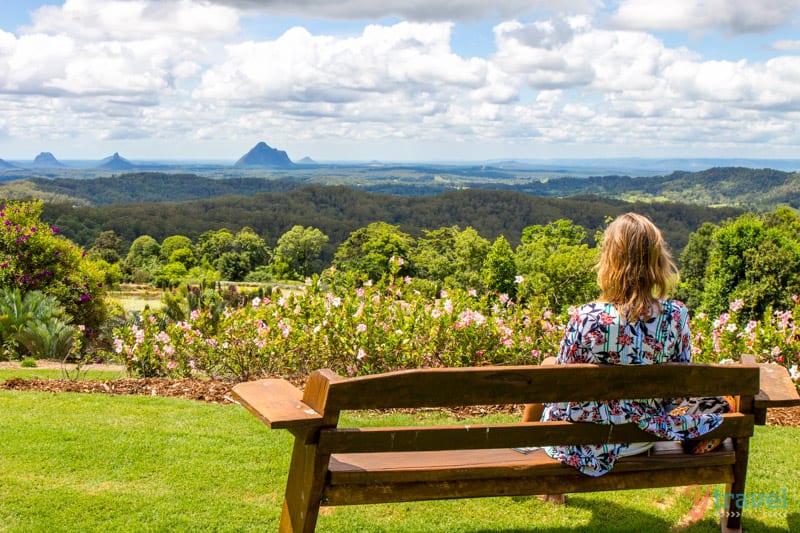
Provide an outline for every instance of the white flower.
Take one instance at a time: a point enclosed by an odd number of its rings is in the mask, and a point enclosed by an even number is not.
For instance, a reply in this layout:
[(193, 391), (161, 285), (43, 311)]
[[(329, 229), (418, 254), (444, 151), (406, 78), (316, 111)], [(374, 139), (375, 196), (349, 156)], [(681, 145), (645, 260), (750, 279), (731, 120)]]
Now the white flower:
[(800, 371), (798, 371), (798, 365), (792, 365), (789, 369), (790, 375), (792, 380), (796, 381), (800, 381)]

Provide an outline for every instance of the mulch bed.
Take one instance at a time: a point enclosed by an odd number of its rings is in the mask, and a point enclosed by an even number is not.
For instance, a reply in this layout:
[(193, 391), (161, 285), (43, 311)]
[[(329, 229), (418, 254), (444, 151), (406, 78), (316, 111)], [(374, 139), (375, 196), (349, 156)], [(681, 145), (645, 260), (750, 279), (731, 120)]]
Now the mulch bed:
[[(234, 383), (214, 380), (146, 378), (124, 378), (104, 381), (53, 379), (35, 379), (13, 378), (0, 383), (0, 390), (34, 391), (58, 393), (65, 392), (97, 393), (116, 395), (144, 395), (182, 398), (220, 404), (236, 403), (231, 394)], [(800, 407), (769, 409), (767, 419), (767, 425), (800, 427)], [(502, 412), (522, 413), (520, 408), (512, 409), (507, 406), (475, 406), (470, 408), (446, 410), (448, 413), (458, 417), (478, 416), (484, 414)], [(302, 387), (303, 382), (297, 379), (295, 385)]]

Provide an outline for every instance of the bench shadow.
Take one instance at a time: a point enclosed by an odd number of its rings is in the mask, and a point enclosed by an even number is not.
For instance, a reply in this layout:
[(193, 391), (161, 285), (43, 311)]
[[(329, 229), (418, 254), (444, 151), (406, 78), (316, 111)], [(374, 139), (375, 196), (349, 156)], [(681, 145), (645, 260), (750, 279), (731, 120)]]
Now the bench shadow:
[[(655, 515), (625, 506), (611, 505), (607, 502), (583, 498), (577, 495), (568, 496), (567, 506), (590, 511), (592, 518), (588, 523), (577, 526), (565, 526), (543, 527), (539, 525), (528, 528), (488, 529), (477, 529), (469, 533), (573, 533), (606, 531), (639, 533), (643, 531), (655, 533), (697, 533), (720, 532), (720, 519), (708, 512), (704, 518), (684, 526), (677, 526), (673, 523)], [(787, 516), (788, 528), (771, 526), (754, 517), (743, 516), (744, 531), (757, 531), (761, 533), (782, 533), (800, 531), (800, 513), (792, 513)], [(628, 530), (624, 524), (608, 522), (609, 508), (613, 508), (616, 516), (624, 515), (629, 526)]]

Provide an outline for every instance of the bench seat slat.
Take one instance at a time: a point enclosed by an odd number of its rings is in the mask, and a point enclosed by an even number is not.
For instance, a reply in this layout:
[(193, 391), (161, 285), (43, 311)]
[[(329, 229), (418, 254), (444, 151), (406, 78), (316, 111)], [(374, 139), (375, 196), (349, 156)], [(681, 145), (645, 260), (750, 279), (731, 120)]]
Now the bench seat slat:
[[(319, 447), (321, 453), (343, 453), (440, 450), (451, 449), (469, 449), (508, 448), (521, 446), (597, 444), (617, 442), (646, 442), (662, 440), (656, 436), (641, 430), (634, 424), (612, 425), (588, 423), (556, 422), (535, 422), (530, 423), (454, 426), (436, 426), (324, 429), (320, 432)], [(753, 433), (753, 416), (740, 413), (723, 414), (724, 423), (703, 438), (750, 437)]]
[(257, 381), (241, 383), (233, 387), (233, 395), (240, 403), (272, 429), (286, 429), (293, 430), (320, 425), (323, 420), (323, 416), (301, 401), (303, 393), (288, 381), (281, 379), (265, 379)]
[(550, 458), (541, 450), (525, 456), (512, 450), (464, 451), (453, 454), (442, 452), (420, 452), (402, 460), (396, 454), (345, 454), (332, 456), (328, 483), (323, 495), (323, 505), (338, 505), (415, 501), (449, 498), (565, 493), (703, 484), (731, 483), (735, 456), (731, 442), (726, 440), (721, 449), (701, 456), (684, 454), (678, 443), (658, 443), (650, 456), (641, 455), (620, 459), (611, 473), (595, 478), (583, 475), (574, 469)]
[[(330, 485), (349, 485), (393, 483), (436, 482), (452, 480), (553, 476), (567, 476), (588, 477), (571, 467), (549, 457), (541, 449), (527, 455), (508, 449), (425, 452), (406, 452), (339, 454), (331, 456), (328, 481)], [(658, 442), (650, 453), (619, 459), (611, 473), (633, 471), (653, 471), (676, 468), (687, 468), (692, 469), (702, 466), (721, 466), (734, 464), (735, 458), (732, 443), (727, 439), (720, 448), (708, 454), (696, 455), (684, 453), (677, 442)]]

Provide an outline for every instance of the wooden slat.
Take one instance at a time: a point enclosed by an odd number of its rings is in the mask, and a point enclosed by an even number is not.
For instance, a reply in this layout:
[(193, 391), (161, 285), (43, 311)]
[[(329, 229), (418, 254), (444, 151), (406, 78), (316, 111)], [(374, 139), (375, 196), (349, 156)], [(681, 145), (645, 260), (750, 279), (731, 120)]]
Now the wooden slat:
[(512, 496), (554, 493), (570, 493), (641, 488), (651, 488), (697, 484), (729, 483), (732, 478), (731, 465), (716, 465), (685, 468), (659, 469), (640, 471), (626, 471), (616, 470), (599, 477), (586, 476), (569, 467), (560, 475), (549, 475), (518, 477), (506, 477), (433, 482), (419, 482), (358, 485), (348, 484), (327, 486), (323, 495), (323, 505), (341, 505), (414, 501), (493, 496)]
[[(455, 426), (429, 426), (325, 429), (320, 432), (319, 447), (327, 453), (344, 453), (465, 449), (505, 448), (524, 446), (597, 444), (617, 442), (646, 442), (662, 440), (656, 436), (641, 430), (634, 424), (610, 425), (604, 424), (561, 422), (546, 422)], [(753, 433), (754, 419), (752, 415), (730, 413), (723, 416), (724, 424), (703, 438), (750, 437)]]
[[(507, 448), (506, 449), (421, 452), (407, 452), (347, 454), (335, 454), (331, 456), (329, 484), (334, 485), (344, 484), (348, 485), (411, 482), (438, 482), (452, 480), (483, 479), (487, 478), (572, 475), (578, 473), (575, 469), (549, 457), (541, 450), (526, 455)], [(638, 470), (652, 470), (676, 468), (696, 468), (702, 466), (732, 465), (735, 460), (732, 445), (728, 439), (720, 449), (701, 455), (685, 454), (678, 442), (657, 443), (650, 455), (644, 454), (620, 459), (611, 472), (622, 472)]]
[(624, 391), (624, 398), (650, 398), (654, 397), (736, 395), (756, 394), (759, 389), (758, 368), (739, 365), (663, 364), (659, 365), (573, 365), (542, 367), (487, 367), (419, 369), (346, 379), (331, 384), (327, 404), (342, 409), (418, 408), (495, 404), (506, 404), (621, 399), (620, 394)]
[(233, 387), (233, 395), (240, 403), (272, 429), (286, 429), (295, 430), (319, 425), (323, 419), (322, 415), (301, 401), (302, 392), (289, 382), (282, 379), (266, 379), (258, 381), (241, 383)]

